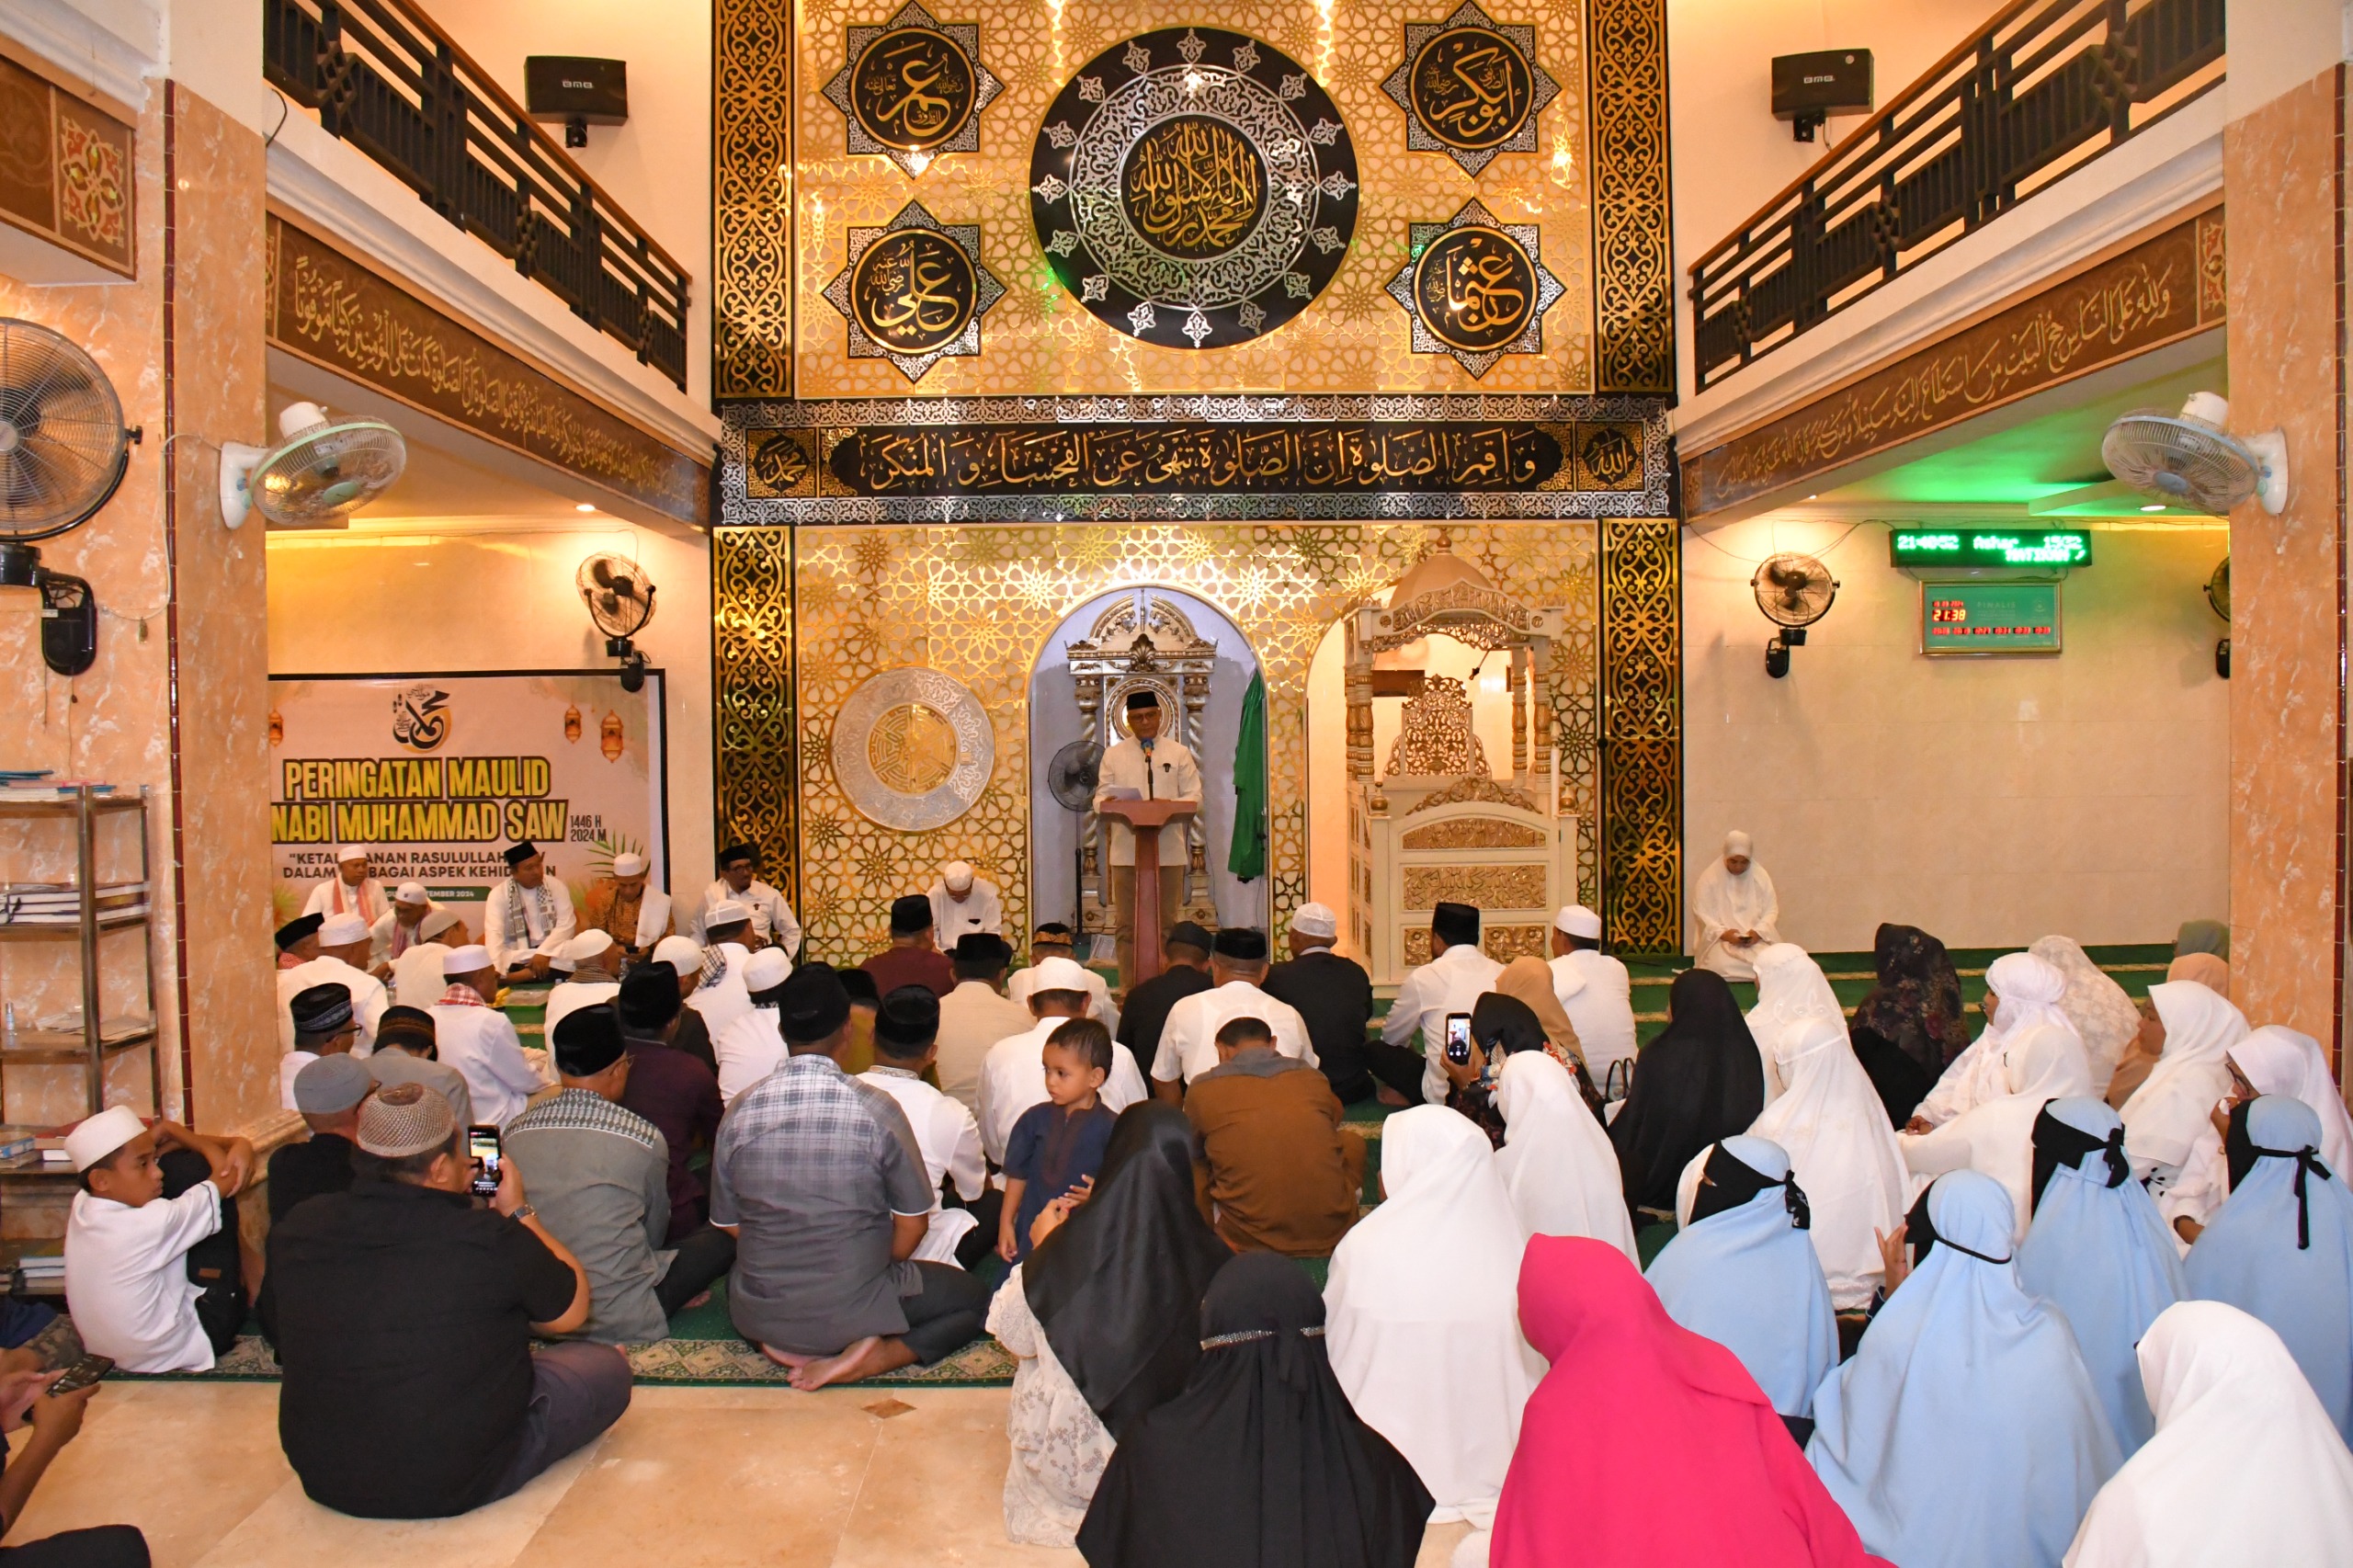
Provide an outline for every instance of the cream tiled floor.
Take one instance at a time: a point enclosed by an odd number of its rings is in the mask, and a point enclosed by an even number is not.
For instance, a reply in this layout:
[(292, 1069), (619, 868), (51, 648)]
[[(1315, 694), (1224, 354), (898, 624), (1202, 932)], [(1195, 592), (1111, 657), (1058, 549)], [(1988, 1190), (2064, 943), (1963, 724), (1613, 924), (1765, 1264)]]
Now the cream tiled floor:
[[(1005, 1390), (838, 1390), (806, 1395), (786, 1390), (641, 1387), (617, 1426), (513, 1497), (459, 1519), (401, 1523), (353, 1520), (309, 1502), (286, 1463), (276, 1438), (277, 1385), (112, 1383), (100, 1390), (80, 1437), (51, 1470), (9, 1541), (90, 1524), (124, 1521), (145, 1530), (158, 1568), (576, 1568), (597, 1563), (704, 1568), (756, 1562), (800, 1568), (1063, 1568), (1082, 1562), (1077, 1553), (1009, 1545), (1001, 1529), (1000, 1492), (1006, 1458)], [(1419, 1568), (1444, 1568), (1461, 1526), (1432, 1529)], [(868, 1410), (887, 1401), (911, 1407), (886, 1416)]]

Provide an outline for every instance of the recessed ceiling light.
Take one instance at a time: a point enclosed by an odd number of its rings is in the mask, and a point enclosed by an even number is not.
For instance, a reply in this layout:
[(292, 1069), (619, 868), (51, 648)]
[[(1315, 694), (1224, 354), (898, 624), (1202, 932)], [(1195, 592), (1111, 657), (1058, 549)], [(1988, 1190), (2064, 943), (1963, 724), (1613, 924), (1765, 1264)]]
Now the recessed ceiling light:
[(2143, 513), (2163, 513), (2166, 508), (2165, 503), (2144, 505), (2139, 509)]
[(583, 502), (575, 505), (575, 511), (585, 514), (597, 512), (597, 508), (594, 504)]
[(1816, 500), (1818, 496), (1814, 494), (1810, 494), (1804, 498), (1809, 502)]

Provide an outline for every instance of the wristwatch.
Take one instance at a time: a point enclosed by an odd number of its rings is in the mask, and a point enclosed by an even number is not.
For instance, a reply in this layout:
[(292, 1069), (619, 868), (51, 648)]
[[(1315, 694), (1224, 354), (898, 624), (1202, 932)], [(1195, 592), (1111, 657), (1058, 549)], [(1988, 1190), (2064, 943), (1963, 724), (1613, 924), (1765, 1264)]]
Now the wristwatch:
[(535, 1217), (536, 1210), (533, 1205), (527, 1201), (517, 1208), (509, 1217), (518, 1221), (526, 1221)]

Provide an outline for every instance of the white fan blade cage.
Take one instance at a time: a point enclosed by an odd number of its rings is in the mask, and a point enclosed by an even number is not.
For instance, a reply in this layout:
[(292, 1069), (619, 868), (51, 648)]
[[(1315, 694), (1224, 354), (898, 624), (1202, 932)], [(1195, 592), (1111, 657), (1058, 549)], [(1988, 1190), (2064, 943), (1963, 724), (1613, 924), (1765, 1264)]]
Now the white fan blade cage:
[(111, 497), (126, 472), (131, 433), (125, 428), (120, 403), (106, 374), (80, 347), (43, 325), (16, 318), (0, 318), (0, 540), (23, 544), (57, 536), (88, 519)]
[(359, 510), (389, 491), (405, 469), (405, 442), (397, 429), (380, 420), (358, 417), (332, 421), (317, 404), (297, 402), (280, 412), (280, 444), (266, 449), (233, 442), (222, 445), (220, 495), (223, 524), (234, 529), (254, 508), (280, 527), (311, 528), (342, 527)]
[(575, 585), (597, 627), (609, 638), (631, 638), (653, 619), (656, 588), (639, 563), (617, 553), (605, 552), (590, 556), (582, 562), (575, 574)]
[(2249, 436), (2233, 436), (2226, 427), (2228, 403), (2212, 393), (2194, 393), (2178, 414), (2150, 408), (2128, 413), (2110, 425), (2102, 440), (2102, 460), (2115, 477), (2156, 500), (2221, 517), (2249, 497), (2257, 500), (2267, 513), (2277, 516), (2286, 505), (2289, 480), (2285, 434), (2278, 429)]
[(1831, 608), (1838, 585), (1823, 562), (1803, 553), (1785, 552), (1774, 554), (1760, 564), (1751, 581), (1757, 606), (1768, 618), (1782, 627), (1803, 628), (1821, 619)]

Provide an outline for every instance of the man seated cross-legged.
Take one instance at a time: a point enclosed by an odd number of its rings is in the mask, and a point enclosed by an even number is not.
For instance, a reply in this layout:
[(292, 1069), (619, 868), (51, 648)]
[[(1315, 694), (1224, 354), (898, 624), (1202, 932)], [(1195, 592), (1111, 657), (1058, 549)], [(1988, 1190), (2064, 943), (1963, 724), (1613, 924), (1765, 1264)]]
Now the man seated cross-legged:
[(813, 962), (795, 971), (782, 987), (776, 1012), (789, 1055), (781, 1066), (734, 1098), (721, 1124), (710, 1167), (710, 1221), (738, 1237), (728, 1300), (734, 1325), (806, 1390), (871, 1377), (915, 1363), (932, 1364), (980, 1335), (989, 1293), (985, 1285), (959, 1267), (913, 1258), (929, 1226), (934, 1195), (921, 1150), (900, 1106), (890, 1095), (841, 1071), (850, 1042), (849, 997), (830, 966)]
[(1260, 1017), (1241, 1016), (1223, 1024), (1213, 1040), (1221, 1064), (1195, 1079), (1183, 1108), (1195, 1131), (1199, 1185), (1207, 1211), (1222, 1239), (1237, 1251), (1266, 1250), (1298, 1256), (1328, 1256), (1357, 1219), (1366, 1151), (1362, 1139), (1342, 1130), (1343, 1106), (1321, 1072), (1278, 1051), (1273, 1031)]

